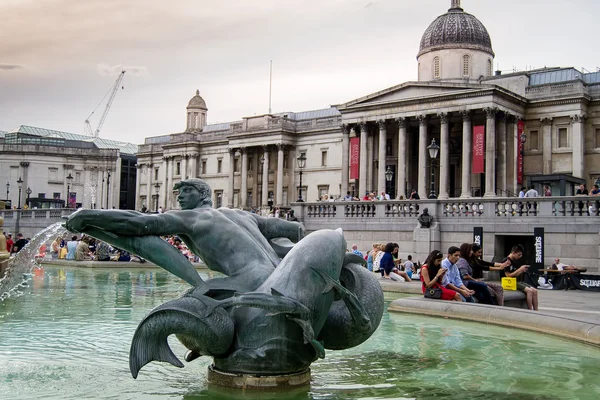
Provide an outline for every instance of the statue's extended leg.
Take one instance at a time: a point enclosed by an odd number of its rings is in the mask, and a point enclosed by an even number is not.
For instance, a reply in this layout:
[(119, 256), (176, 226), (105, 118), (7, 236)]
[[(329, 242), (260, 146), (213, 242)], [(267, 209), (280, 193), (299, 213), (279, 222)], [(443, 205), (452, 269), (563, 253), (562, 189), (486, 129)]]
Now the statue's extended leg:
[(206, 287), (206, 283), (204, 282), (188, 259), (179, 252), (176, 248), (160, 238), (156, 236), (124, 236), (105, 231), (99, 228), (92, 226), (87, 226), (84, 233), (106, 242), (114, 246), (128, 251), (144, 258), (150, 261), (185, 281), (196, 288)]

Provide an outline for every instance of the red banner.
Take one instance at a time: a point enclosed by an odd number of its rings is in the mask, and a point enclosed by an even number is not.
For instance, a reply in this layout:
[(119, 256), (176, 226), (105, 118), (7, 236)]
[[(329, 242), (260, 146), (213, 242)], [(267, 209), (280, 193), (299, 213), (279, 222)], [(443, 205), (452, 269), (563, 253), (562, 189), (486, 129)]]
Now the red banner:
[(350, 179), (359, 179), (360, 150), (360, 141), (358, 137), (350, 138), (350, 144), (349, 148), (350, 154), (349, 153), (350, 161)]
[(472, 173), (475, 174), (484, 173), (485, 147), (485, 126), (481, 125), (482, 126), (473, 126), (473, 146), (472, 153), (473, 151), (472, 160)]
[(523, 156), (524, 144), (521, 139), (524, 129), (524, 121), (518, 121), (517, 128), (518, 153), (517, 156), (517, 184), (522, 184), (523, 182), (524, 169), (523, 160)]

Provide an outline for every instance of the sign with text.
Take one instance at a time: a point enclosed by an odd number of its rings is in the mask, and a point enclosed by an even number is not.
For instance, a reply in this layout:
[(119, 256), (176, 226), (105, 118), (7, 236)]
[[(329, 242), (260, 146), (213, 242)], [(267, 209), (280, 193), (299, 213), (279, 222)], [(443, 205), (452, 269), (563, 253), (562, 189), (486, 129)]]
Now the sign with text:
[(534, 228), (534, 264), (532, 265), (533, 271), (529, 271), (537, 273), (539, 270), (544, 269), (544, 228)]
[(350, 138), (350, 152), (349, 156), (350, 160), (350, 179), (359, 179), (360, 150), (360, 140), (357, 136), (353, 138)]
[(477, 244), (483, 248), (483, 227), (474, 227), (473, 230), (473, 244)]
[(485, 126), (481, 125), (482, 126), (473, 126), (473, 146), (472, 153), (473, 151), (472, 168), (472, 173), (475, 174), (484, 173), (485, 147)]
[(520, 139), (524, 131), (524, 121), (518, 121), (517, 128), (518, 153), (517, 156), (517, 184), (523, 184), (524, 167), (523, 162), (524, 142)]

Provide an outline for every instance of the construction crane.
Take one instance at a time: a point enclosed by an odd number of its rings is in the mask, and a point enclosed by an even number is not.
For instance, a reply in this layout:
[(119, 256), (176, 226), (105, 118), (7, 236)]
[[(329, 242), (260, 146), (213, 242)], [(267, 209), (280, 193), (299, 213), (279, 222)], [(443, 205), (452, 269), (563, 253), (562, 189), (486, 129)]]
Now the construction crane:
[[(101, 129), (105, 121), (113, 101), (119, 88), (125, 89), (123, 85), (122, 87), (122, 82), (126, 71), (122, 70), (117, 79), (109, 91), (105, 95), (100, 102), (92, 112), (86, 119), (84, 129), (86, 135), (94, 137), (98, 137)], [(97, 127), (94, 131), (91, 125), (90, 119), (94, 114), (109, 94), (110, 96), (107, 102), (103, 113), (97, 126)]]

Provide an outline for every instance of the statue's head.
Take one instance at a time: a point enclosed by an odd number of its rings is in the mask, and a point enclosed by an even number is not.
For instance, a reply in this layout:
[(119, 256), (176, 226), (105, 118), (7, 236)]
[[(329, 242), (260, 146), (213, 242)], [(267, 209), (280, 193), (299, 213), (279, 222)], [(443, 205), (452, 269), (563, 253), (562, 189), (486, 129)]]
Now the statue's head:
[(428, 215), (428, 208), (424, 208), (423, 210), (423, 214), (426, 215)]
[(179, 191), (177, 199), (183, 209), (192, 209), (207, 205), (212, 207), (212, 191), (209, 185), (202, 179), (193, 178), (180, 181), (174, 185), (173, 190)]

